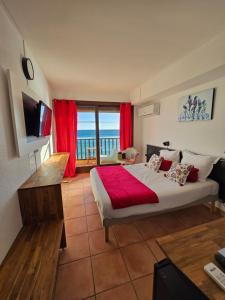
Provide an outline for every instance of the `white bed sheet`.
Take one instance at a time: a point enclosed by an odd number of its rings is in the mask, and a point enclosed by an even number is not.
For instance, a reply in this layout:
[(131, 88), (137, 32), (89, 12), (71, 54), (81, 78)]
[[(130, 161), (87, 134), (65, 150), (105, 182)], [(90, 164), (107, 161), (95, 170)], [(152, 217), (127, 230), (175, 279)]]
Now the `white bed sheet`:
[(170, 181), (163, 176), (165, 172), (161, 171), (157, 173), (148, 168), (144, 163), (126, 166), (123, 167), (127, 170), (140, 181), (150, 188), (155, 191), (159, 199), (159, 203), (151, 204), (145, 204), (132, 206), (120, 209), (113, 209), (110, 198), (95, 168), (91, 170), (90, 174), (93, 193), (96, 201), (101, 211), (103, 219), (122, 218), (137, 215), (142, 215), (150, 213), (156, 213), (161, 211), (173, 209), (194, 203), (197, 201), (210, 195), (218, 195), (218, 183), (208, 178), (205, 182), (187, 183), (183, 186), (179, 186), (177, 183)]

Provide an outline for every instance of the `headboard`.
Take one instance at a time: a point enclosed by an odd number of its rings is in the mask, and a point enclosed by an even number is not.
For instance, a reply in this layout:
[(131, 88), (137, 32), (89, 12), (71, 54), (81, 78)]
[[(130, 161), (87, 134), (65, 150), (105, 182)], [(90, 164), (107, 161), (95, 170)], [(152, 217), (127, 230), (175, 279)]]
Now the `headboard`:
[[(219, 183), (219, 197), (221, 201), (221, 202), (225, 203), (225, 159), (223, 158), (221, 158), (218, 162), (218, 163), (214, 165), (213, 169), (209, 177)], [(146, 158), (146, 162), (148, 162), (148, 161), (153, 154), (155, 154), (159, 155), (161, 149), (167, 149), (170, 151), (175, 149), (169, 149), (167, 148), (148, 144), (147, 147), (147, 153), (145, 154)], [(180, 150), (180, 161), (182, 158), (182, 153)]]
[[(146, 162), (148, 162), (148, 161), (153, 154), (157, 154), (158, 155), (160, 154), (160, 150), (165, 149), (171, 151), (175, 150), (173, 149), (162, 147), (156, 146), (147, 144), (147, 153), (145, 154), (146, 158)], [(180, 150), (180, 161), (182, 158), (182, 153)]]

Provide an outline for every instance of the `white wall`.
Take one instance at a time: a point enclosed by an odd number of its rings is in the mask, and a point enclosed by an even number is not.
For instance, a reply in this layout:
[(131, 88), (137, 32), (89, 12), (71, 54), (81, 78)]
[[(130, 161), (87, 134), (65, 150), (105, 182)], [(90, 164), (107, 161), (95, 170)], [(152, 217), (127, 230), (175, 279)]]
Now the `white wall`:
[(84, 100), (91, 101), (95, 101), (110, 102), (108, 101), (117, 102), (124, 102), (129, 101), (129, 97), (127, 94), (121, 93), (119, 94), (112, 91), (111, 93), (107, 92), (98, 93), (94, 93), (90, 89), (90, 92), (87, 87), (84, 93), (84, 91), (80, 91), (75, 88), (71, 88), (69, 85), (67, 89), (63, 86), (57, 85), (57, 88), (51, 87), (51, 90), (53, 98), (60, 99), (64, 99), (71, 100), (69, 99), (79, 100), (86, 101)]
[(154, 99), (159, 99), (182, 91), (222, 77), (225, 73), (225, 31), (200, 47), (174, 63), (170, 65), (152, 78), (150, 78), (131, 92), (131, 98), (133, 103), (138, 105), (139, 104)]
[[(142, 153), (142, 159), (146, 149), (146, 143), (162, 146), (162, 141), (169, 140), (171, 143), (171, 147), (181, 149), (187, 148), (199, 152), (213, 154), (223, 155), (225, 148), (224, 130), (225, 126), (225, 32), (223, 32), (189, 54), (163, 70), (155, 76), (134, 89), (130, 94), (132, 103), (138, 106), (150, 102), (161, 102), (160, 116), (151, 116), (143, 118), (139, 118), (135, 115), (135, 121), (138, 132), (134, 134), (135, 138), (134, 143)], [(214, 117), (212, 121), (183, 123), (177, 122), (178, 112), (178, 102), (181, 97), (193, 92), (197, 92), (212, 87), (216, 87), (216, 91)]]
[[(16, 76), (21, 79), (22, 84), (27, 84), (21, 68), (21, 58), (24, 54), (23, 44), (23, 40), (21, 35), (12, 21), (8, 16), (4, 9), (0, 3), (0, 88), (0, 262), (2, 261), (8, 250), (11, 244), (14, 240), (22, 225), (18, 200), (17, 193), (18, 187), (31, 175), (32, 171), (30, 165), (29, 155), (19, 158), (17, 158), (14, 140), (11, 114), (10, 109), (9, 94), (6, 75), (6, 69), (11, 69)], [(28, 48), (25, 55), (30, 56), (34, 64), (35, 74), (35, 80), (29, 83), (29, 87), (49, 104), (49, 98), (48, 85), (40, 69), (34, 59)], [(48, 145), (37, 154), (38, 165), (49, 155), (50, 149)]]
[[(146, 149), (146, 144), (151, 144), (161, 146), (163, 141), (169, 140), (171, 143), (171, 148), (180, 149), (189, 149), (201, 153), (210, 154), (223, 155), (225, 150), (225, 140), (224, 136), (225, 124), (225, 77), (181, 92), (168, 97), (162, 98), (156, 102), (160, 102), (160, 115), (156, 116), (136, 117), (139, 130), (139, 139), (136, 138), (135, 143), (142, 152), (142, 159)], [(181, 97), (191, 93), (214, 87), (216, 88), (216, 92), (214, 106), (214, 111), (213, 120), (208, 121), (178, 122), (178, 104)]]

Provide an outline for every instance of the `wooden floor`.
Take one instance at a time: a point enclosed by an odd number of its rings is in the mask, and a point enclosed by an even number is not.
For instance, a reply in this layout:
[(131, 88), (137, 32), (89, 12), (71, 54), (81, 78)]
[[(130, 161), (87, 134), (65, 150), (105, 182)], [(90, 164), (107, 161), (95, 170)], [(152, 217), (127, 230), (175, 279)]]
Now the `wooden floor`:
[(156, 238), (219, 218), (219, 214), (211, 215), (206, 207), (200, 206), (170, 213), (125, 225), (120, 225), (114, 226), (110, 232), (110, 243), (104, 243), (104, 232), (100, 220), (96, 204), (94, 202), (90, 184), (89, 174), (79, 174), (76, 178), (63, 185), (63, 196), (66, 232), (67, 236), (68, 248), (61, 253), (60, 262), (57, 279), (55, 299), (59, 300), (77, 300), (81, 299), (96, 300), (123, 300), (127, 299), (132, 300), (150, 300), (152, 292), (153, 270), (154, 263), (164, 258), (163, 254), (155, 242)]

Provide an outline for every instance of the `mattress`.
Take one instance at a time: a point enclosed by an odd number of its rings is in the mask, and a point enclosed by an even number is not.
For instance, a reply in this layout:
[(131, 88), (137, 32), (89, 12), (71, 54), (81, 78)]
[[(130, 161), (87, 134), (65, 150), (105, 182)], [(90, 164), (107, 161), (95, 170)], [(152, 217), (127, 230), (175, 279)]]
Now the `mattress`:
[(154, 213), (158, 213), (193, 204), (199, 200), (209, 196), (217, 196), (219, 187), (218, 183), (210, 179), (203, 182), (187, 183), (183, 186), (179, 186), (176, 182), (169, 181), (164, 175), (165, 172), (161, 171), (157, 173), (145, 166), (144, 163), (138, 164), (123, 167), (144, 184), (157, 193), (159, 199), (159, 203), (151, 204), (145, 204), (132, 206), (120, 209), (113, 209), (109, 196), (95, 168), (90, 171), (91, 182), (93, 193), (103, 219), (127, 218), (128, 217), (138, 215), (144, 215)]

